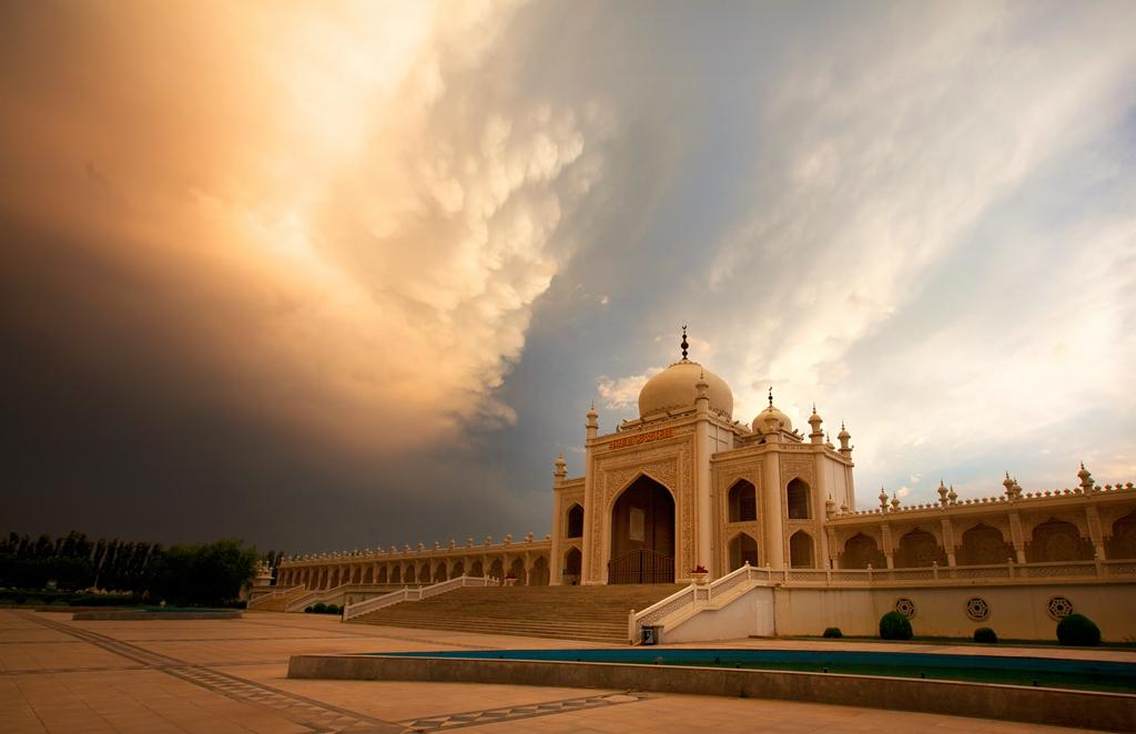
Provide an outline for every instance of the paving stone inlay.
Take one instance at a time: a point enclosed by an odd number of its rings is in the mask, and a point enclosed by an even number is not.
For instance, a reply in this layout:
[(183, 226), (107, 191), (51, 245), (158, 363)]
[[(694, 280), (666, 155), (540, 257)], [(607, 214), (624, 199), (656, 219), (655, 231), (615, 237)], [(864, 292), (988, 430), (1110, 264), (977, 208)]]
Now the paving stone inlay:
[(86, 630), (23, 612), (22, 617), (139, 663), (144, 667), (155, 669), (190, 683), (239, 701), (269, 707), (291, 721), (318, 732), (343, 732), (362, 733), (402, 732), (402, 726), (337, 707), (150, 651), (141, 647)]
[(401, 722), (408, 732), (429, 732), (445, 729), (451, 729), (558, 714), (566, 712), (597, 708), (641, 701), (649, 697), (645, 692), (628, 691), (623, 693), (605, 694), (532, 704), (445, 715), (422, 717)]

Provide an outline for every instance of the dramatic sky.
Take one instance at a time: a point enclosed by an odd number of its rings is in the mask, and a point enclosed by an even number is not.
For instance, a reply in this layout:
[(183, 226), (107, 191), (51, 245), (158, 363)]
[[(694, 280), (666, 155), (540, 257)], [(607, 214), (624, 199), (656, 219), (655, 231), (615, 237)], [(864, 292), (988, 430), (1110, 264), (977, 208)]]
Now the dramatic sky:
[(778, 405), (802, 427), (814, 400), (833, 434), (844, 420), (853, 436), (860, 506), (871, 506), (881, 485), (913, 502), (930, 500), (941, 476), (965, 496), (998, 493), (1006, 469), (1028, 490), (1069, 486), (1082, 459), (1101, 483), (1136, 480), (1136, 3), (1107, 3), (471, 3), (43, 2), (0, 4), (0, 400), (4, 421), (1, 530), (102, 533), (171, 543), (231, 536), (295, 552), (548, 531), (553, 457), (563, 450), (573, 475), (582, 472), (583, 414), (594, 399), (605, 431), (634, 414), (642, 380), (677, 357), (679, 325), (690, 324), (692, 355), (732, 384), (737, 418), (749, 422), (772, 384)]

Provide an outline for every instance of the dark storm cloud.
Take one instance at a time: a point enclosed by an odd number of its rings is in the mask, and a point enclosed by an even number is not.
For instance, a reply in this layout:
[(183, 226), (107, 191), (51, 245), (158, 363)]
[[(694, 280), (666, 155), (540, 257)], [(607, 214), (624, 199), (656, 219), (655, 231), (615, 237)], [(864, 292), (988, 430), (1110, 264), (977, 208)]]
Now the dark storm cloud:
[[(732, 383), (743, 421), (771, 381), (790, 414), (817, 398), (829, 422), (847, 416), (858, 440), (858, 480), (918, 490), (920, 472), (955, 469), (978, 487), (1006, 456), (1062, 476), (1073, 452), (1095, 451), (1098, 477), (1133, 469), (1131, 448), (1113, 439), (1134, 413), (1131, 378), (1118, 369), (1133, 358), (1133, 220), (1123, 204), (1135, 188), (1121, 121), (1132, 106), (1133, 50), (1121, 30), (1130, 7), (1098, 4), (1053, 23), (1043, 7), (690, 5), (532, 4), (508, 7), (425, 6), (204, 10), (199, 4), (9, 5), (3, 9), (1, 164), (3, 406), (19, 436), (7, 449), (6, 518), (17, 529), (134, 535), (164, 541), (232, 534), (295, 551), (547, 531), (551, 459), (561, 450), (578, 473), (584, 409), (597, 397), (605, 429), (629, 414), (642, 376), (675, 358), (677, 325), (691, 322), (695, 354)], [(1057, 422), (1029, 396), (1059, 381), (1077, 407)], [(1045, 283), (1034, 298), (1007, 298), (1007, 283)], [(1058, 430), (1078, 436), (1076, 446), (1037, 445)], [(959, 394), (984, 405), (978, 421)], [(1093, 430), (1070, 427), (1092, 413)], [(1073, 213), (1055, 218), (1055, 199)]]

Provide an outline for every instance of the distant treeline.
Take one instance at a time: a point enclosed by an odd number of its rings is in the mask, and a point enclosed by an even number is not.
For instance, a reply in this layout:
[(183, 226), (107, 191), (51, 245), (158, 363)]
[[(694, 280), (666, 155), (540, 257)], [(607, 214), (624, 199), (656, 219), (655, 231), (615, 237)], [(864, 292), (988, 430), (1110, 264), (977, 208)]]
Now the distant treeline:
[[(44, 534), (37, 539), (13, 532), (0, 542), (0, 586), (21, 589), (43, 589), (51, 586), (63, 590), (98, 589), (117, 592), (131, 592), (155, 602), (164, 601), (176, 604), (223, 604), (237, 598), (242, 587), (252, 579), (259, 558), (255, 548), (229, 539), (198, 545), (180, 545), (164, 548), (159, 544), (105, 539), (92, 540), (83, 533), (73, 531), (55, 540)], [(271, 550), (266, 559), (273, 568), (283, 554)]]

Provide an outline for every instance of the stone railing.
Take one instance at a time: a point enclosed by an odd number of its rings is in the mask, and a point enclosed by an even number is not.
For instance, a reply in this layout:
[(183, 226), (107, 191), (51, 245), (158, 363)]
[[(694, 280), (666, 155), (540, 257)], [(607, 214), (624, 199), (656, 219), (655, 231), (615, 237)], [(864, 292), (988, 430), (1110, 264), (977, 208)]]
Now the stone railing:
[(304, 589), (304, 586), (299, 584), (283, 589), (275, 589), (269, 592), (259, 594), (254, 598), (250, 599), (247, 606), (251, 609), (264, 604), (271, 600), (285, 598), (295, 594)]
[(1085, 580), (1127, 578), (1136, 579), (1136, 560), (1090, 560), (1080, 561), (1018, 564), (1014, 563), (968, 566), (934, 566), (919, 568), (865, 569), (787, 569), (767, 572), (770, 583), (788, 585), (799, 584), (833, 586), (863, 586), (896, 583), (918, 585), (964, 585), (983, 580), (992, 581), (1026, 581), (1033, 579), (1081, 579)]
[(463, 587), (482, 587), (499, 584), (498, 580), (485, 577), (469, 577), (464, 575), (459, 577), (436, 583), (429, 586), (412, 588), (406, 587), (387, 594), (348, 605), (344, 608), (342, 617), (343, 621), (348, 621), (353, 618), (405, 601), (419, 601)]

